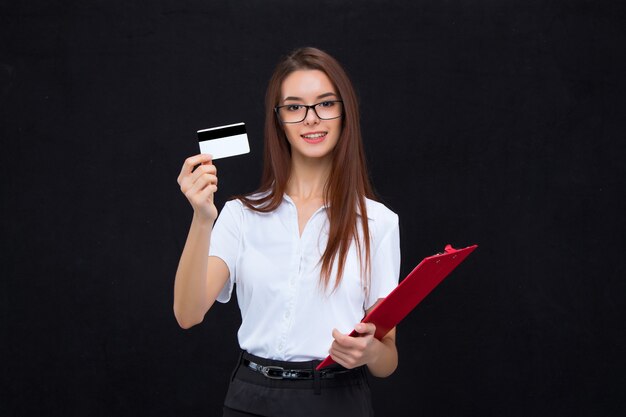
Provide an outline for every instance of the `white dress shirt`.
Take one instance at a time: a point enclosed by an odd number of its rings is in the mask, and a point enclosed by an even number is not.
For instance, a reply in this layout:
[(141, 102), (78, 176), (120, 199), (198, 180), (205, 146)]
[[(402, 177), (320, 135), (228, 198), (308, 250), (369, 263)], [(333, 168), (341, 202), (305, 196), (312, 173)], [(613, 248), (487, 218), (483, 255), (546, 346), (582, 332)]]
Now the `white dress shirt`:
[(366, 312), (380, 298), (386, 297), (398, 284), (400, 265), (399, 233), (398, 216), (382, 204), (371, 200), (366, 200), (371, 240), (371, 282), (368, 297), (361, 276), (360, 265), (354, 243), (348, 253), (340, 286), (333, 292), (335, 271), (326, 290), (320, 285), (321, 257), (328, 239), (328, 219), (325, 206), (318, 209), (308, 221), (300, 237), (296, 205), (286, 194), (280, 206), (270, 213), (260, 213), (246, 207), (238, 200), (227, 201), (214, 226), (208, 255), (221, 258), (228, 266), (230, 273), (229, 279), (217, 299), (221, 303), (229, 301), (235, 283), (242, 321), (238, 334), (240, 348), (254, 355), (270, 359), (290, 361), (306, 361), (326, 358), (332, 342), (332, 329), (336, 328), (343, 333), (350, 333)]

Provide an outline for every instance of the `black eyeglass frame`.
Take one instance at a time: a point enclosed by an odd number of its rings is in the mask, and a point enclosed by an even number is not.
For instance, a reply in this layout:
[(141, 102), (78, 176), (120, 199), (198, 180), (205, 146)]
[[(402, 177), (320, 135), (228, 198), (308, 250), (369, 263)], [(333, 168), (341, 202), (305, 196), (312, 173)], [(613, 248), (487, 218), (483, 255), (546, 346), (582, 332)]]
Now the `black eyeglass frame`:
[[(333, 120), (341, 117), (344, 115), (343, 100), (326, 100), (312, 105), (298, 104), (292, 104), (279, 106), (275, 106), (274, 110), (278, 119), (282, 123), (291, 124), (300, 123), (305, 120), (308, 115), (309, 109), (312, 109), (317, 117), (321, 120)], [(300, 106), (306, 108), (306, 111), (304, 116), (301, 120), (293, 122), (286, 122), (282, 120), (279, 113), (280, 109), (286, 107), (290, 106)], [(339, 116), (330, 118), (324, 118), (320, 117), (315, 108), (317, 106), (324, 103), (341, 103), (342, 105), (341, 113)]]

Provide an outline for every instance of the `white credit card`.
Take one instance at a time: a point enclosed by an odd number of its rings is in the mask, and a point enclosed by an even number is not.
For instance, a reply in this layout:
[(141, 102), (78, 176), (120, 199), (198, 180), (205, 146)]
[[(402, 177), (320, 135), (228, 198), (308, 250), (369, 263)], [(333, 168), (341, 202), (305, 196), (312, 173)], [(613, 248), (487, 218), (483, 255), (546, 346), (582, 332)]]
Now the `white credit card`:
[(244, 122), (235, 124), (205, 129), (197, 131), (198, 138), (199, 142), (200, 152), (204, 154), (211, 154), (214, 160), (216, 159), (249, 153), (250, 149)]

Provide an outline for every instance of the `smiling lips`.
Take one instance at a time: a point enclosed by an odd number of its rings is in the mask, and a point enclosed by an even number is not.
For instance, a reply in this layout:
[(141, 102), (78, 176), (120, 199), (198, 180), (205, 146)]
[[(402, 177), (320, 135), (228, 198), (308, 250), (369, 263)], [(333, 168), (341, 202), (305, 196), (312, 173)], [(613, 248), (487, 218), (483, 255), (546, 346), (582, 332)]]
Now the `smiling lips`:
[(301, 136), (307, 143), (314, 144), (322, 142), (326, 137), (327, 136), (327, 132), (321, 131), (319, 132), (313, 132), (302, 135)]

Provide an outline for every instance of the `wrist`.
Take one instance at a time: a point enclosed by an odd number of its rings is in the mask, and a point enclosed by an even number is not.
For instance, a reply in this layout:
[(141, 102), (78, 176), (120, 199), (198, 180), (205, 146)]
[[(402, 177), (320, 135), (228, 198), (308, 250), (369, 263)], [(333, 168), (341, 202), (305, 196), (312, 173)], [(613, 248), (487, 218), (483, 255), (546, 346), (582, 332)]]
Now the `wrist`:
[(192, 220), (192, 224), (201, 229), (212, 230), (213, 225), (216, 219), (197, 213), (199, 212), (194, 212)]
[(385, 344), (380, 340), (374, 338), (371, 353), (370, 359), (367, 364), (369, 368), (369, 366), (376, 367), (380, 360), (384, 355), (386, 348)]
[(374, 353), (371, 361), (367, 363), (368, 368), (373, 376), (384, 378), (392, 374), (396, 369), (398, 360), (397, 355), (397, 351), (394, 340), (386, 338), (379, 340), (374, 349)]

